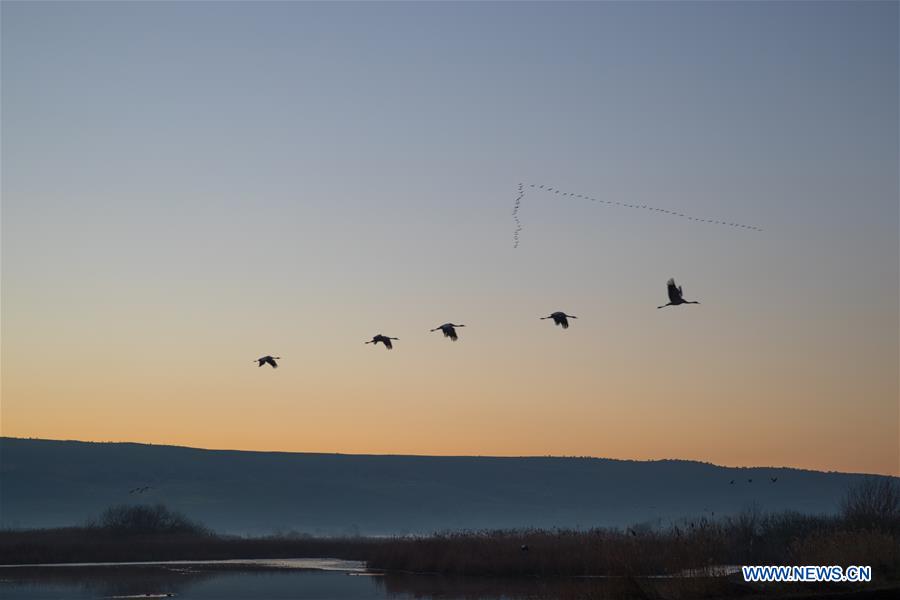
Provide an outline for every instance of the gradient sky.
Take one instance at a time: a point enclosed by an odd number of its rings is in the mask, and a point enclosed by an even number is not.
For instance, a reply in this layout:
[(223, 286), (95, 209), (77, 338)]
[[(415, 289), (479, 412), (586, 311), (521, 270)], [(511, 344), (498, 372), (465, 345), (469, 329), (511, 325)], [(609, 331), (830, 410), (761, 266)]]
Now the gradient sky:
[[(900, 474), (900, 414), (898, 410), (898, 159), (898, 3), (30, 3), (2, 2), (2, 435), (170, 443), (204, 447), (359, 453), (546, 455), (697, 459), (727, 465), (773, 465)], [(594, 196), (760, 225), (763, 233), (698, 224), (656, 214), (531, 193), (522, 200), (522, 244), (513, 250), (511, 210), (518, 182), (544, 184)], [(702, 305), (658, 310), (671, 275)], [(467, 324), (456, 345), (427, 330), (447, 321)], [(566, 332), (538, 318), (556, 309), (580, 317)], [(401, 338), (392, 353), (362, 343), (378, 332)], [(284, 357), (278, 371), (257, 368), (252, 359), (267, 353)]]

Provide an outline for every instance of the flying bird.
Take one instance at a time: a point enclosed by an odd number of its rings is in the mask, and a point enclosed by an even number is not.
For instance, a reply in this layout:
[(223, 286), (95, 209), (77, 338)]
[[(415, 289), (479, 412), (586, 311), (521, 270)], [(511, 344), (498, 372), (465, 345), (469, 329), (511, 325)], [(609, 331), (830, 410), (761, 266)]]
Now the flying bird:
[(732, 479), (729, 483), (731, 485), (735, 484), (735, 480)]
[(778, 479), (778, 477), (771, 477), (770, 479), (772, 483), (776, 483)]
[(541, 320), (550, 319), (552, 318), (556, 326), (562, 326), (563, 329), (567, 329), (569, 327), (568, 318), (577, 319), (577, 317), (572, 315), (568, 315), (563, 312), (555, 312), (550, 315), (546, 317), (542, 317)]
[(372, 338), (372, 340), (364, 343), (368, 344), (370, 343), (376, 346), (379, 342), (383, 343), (387, 350), (391, 350), (393, 347), (391, 340), (398, 340), (399, 338), (390, 337), (379, 334)]
[(696, 301), (688, 301), (683, 299), (683, 291), (681, 286), (677, 286), (674, 279), (670, 278), (667, 283), (667, 289), (670, 302), (664, 305), (656, 307), (659, 309), (668, 306), (676, 306), (682, 304), (701, 304)]
[(269, 364), (273, 368), (277, 368), (278, 366), (276, 362), (276, 359), (280, 360), (281, 357), (273, 357), (268, 355), (255, 360), (254, 362), (258, 362), (258, 367), (262, 367), (265, 364)]
[(465, 325), (458, 325), (451, 323), (446, 323), (438, 327), (430, 330), (432, 333), (439, 330), (443, 332), (444, 337), (448, 337), (454, 342), (458, 340), (458, 336), (456, 332), (455, 328), (460, 327), (465, 327)]
[(752, 485), (753, 479), (751, 478), (747, 480), (749, 484), (750, 482)]

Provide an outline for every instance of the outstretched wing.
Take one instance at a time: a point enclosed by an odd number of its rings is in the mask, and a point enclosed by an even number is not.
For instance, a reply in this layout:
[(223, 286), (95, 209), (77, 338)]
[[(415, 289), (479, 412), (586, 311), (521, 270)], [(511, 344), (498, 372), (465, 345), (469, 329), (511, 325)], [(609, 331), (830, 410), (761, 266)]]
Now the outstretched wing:
[(393, 348), (391, 339), (387, 337), (383, 337), (382, 341), (386, 347), (389, 350)]
[(274, 359), (271, 357), (267, 357), (266, 359), (266, 363), (270, 365), (274, 368), (277, 368), (278, 366)]
[(681, 300), (682, 296), (682, 292), (681, 287), (677, 286), (673, 278), (670, 278), (667, 283), (667, 289), (670, 302), (676, 303)]
[(569, 327), (569, 323), (566, 314), (558, 313), (554, 318), (556, 324), (562, 326), (563, 329), (567, 329)]

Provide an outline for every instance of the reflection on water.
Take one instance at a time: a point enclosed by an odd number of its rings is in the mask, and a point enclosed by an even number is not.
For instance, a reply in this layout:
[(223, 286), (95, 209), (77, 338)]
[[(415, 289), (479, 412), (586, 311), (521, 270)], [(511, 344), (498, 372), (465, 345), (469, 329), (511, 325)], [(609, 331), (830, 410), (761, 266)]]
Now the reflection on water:
[(343, 571), (277, 567), (213, 563), (191, 564), (178, 563), (128, 566), (30, 567), (0, 569), (0, 597), (5, 599), (40, 600), (123, 598), (173, 597), (179, 599), (210, 599), (231, 600), (257, 598), (304, 600), (328, 598), (385, 598), (385, 592), (373, 585), (370, 577), (352, 577)]
[[(628, 578), (566, 579), (511, 579), (468, 577), (447, 577), (419, 574), (382, 574), (364, 572), (361, 563), (328, 559), (279, 560), (196, 562), (192, 561), (130, 564), (32, 566), (26, 567), (0, 567), (0, 597), (5, 599), (40, 600), (119, 598), (156, 598), (236, 600), (263, 598), (275, 600), (368, 599), (452, 599), (480, 600), (497, 599), (521, 600), (585, 598), (619, 600), (659, 595), (660, 586), (679, 588), (664, 590), (682, 597), (691, 597), (697, 593), (724, 592), (728, 582), (723, 578), (682, 578), (666, 581)], [(703, 586), (692, 591), (691, 586)]]
[(120, 567), (147, 566), (182, 567), (188, 570), (197, 566), (213, 567), (236, 566), (264, 567), (294, 569), (308, 569), (349, 572), (366, 572), (365, 563), (360, 561), (326, 558), (296, 558), (290, 559), (277, 558), (273, 559), (229, 559), (209, 561), (195, 560), (111, 562), (70, 563), (56, 564), (8, 565), (0, 565), (0, 568), (11, 569), (22, 569), (30, 567), (55, 568), (88, 567)]

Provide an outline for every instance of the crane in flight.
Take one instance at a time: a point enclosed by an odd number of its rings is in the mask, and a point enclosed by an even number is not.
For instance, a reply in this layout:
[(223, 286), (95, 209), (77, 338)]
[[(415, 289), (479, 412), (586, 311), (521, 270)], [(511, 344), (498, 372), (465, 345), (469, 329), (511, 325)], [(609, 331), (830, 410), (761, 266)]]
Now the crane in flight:
[(277, 368), (278, 364), (276, 363), (276, 359), (280, 360), (282, 357), (273, 357), (268, 355), (257, 359), (252, 362), (258, 362), (258, 367), (262, 367), (263, 365), (268, 364), (273, 368)]
[(670, 278), (667, 283), (667, 290), (670, 302), (657, 308), (659, 309), (668, 306), (675, 306), (683, 304), (701, 304), (696, 301), (689, 301), (684, 299), (682, 287), (676, 285), (674, 278)]
[(372, 338), (373, 339), (364, 343), (369, 344), (373, 344), (373, 346), (380, 342), (383, 343), (386, 349), (391, 350), (393, 347), (392, 340), (398, 340), (399, 338), (385, 336), (380, 333)]
[(577, 317), (572, 315), (567, 315), (566, 313), (559, 311), (553, 313), (546, 317), (542, 317), (541, 320), (549, 319), (553, 319), (555, 325), (560, 326), (564, 329), (568, 329), (569, 325), (568, 319), (577, 319)]
[(446, 323), (429, 331), (434, 332), (439, 330), (443, 332), (444, 337), (448, 337), (454, 342), (458, 340), (458, 336), (456, 332), (455, 328), (462, 327), (466, 326), (462, 324), (457, 325), (452, 323)]

